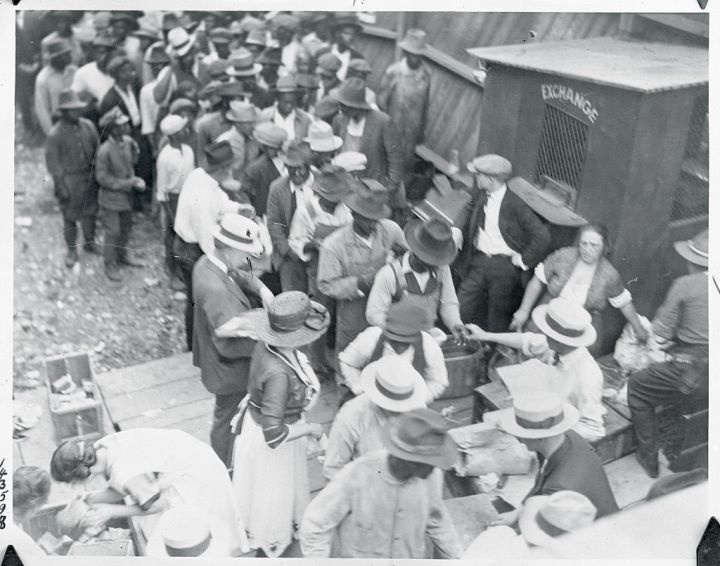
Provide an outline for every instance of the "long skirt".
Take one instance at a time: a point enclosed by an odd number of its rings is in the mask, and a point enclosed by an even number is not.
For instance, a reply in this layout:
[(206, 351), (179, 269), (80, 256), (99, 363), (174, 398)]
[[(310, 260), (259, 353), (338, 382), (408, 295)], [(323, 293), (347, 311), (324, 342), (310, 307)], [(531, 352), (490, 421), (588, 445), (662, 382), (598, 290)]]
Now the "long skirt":
[(234, 466), (233, 483), (242, 520), (245, 526), (250, 548), (263, 550), (268, 557), (279, 557), (297, 536), (304, 512), (309, 502), (310, 496), (307, 463), (307, 446), (305, 437), (285, 442), (274, 450), (266, 445), (262, 429), (247, 410), (243, 419), (241, 433), (235, 439), (233, 462)]

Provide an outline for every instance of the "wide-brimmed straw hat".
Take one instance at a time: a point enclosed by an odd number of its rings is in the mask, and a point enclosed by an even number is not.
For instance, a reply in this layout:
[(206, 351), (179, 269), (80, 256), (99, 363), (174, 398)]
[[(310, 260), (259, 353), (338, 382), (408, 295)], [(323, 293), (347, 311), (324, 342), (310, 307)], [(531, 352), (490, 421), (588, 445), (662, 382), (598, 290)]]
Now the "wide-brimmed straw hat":
[(264, 247), (261, 238), (259, 225), (252, 220), (240, 214), (230, 213), (223, 215), (221, 221), (216, 227), (213, 233), (215, 239), (234, 249), (244, 252), (255, 257), (261, 257)]
[(192, 557), (213, 558), (230, 557), (233, 550), (230, 528), (217, 518), (208, 514), (202, 509), (183, 504), (170, 508), (161, 515), (155, 528), (147, 543), (146, 554), (151, 557)]
[(592, 324), (592, 317), (583, 307), (562, 297), (553, 299), (547, 304), (536, 307), (532, 313), (532, 319), (543, 334), (565, 345), (576, 347), (586, 347), (594, 344), (596, 337), (596, 331)]
[(402, 50), (412, 54), (421, 55), (425, 53), (426, 49), (426, 32), (419, 29), (408, 29), (404, 38), (398, 45)]
[(343, 144), (343, 140), (338, 136), (334, 135), (332, 128), (329, 124), (321, 120), (313, 122), (309, 127), (308, 132), (308, 137), (304, 138), (305, 142), (309, 143), (311, 150), (319, 152), (330, 152), (337, 151)]
[(362, 390), (374, 404), (383, 409), (397, 413), (403, 413), (415, 409), (426, 407), (427, 391), (424, 379), (406, 359), (397, 355), (387, 355), (369, 364), (362, 370), (360, 378)]
[(67, 89), (60, 92), (58, 96), (58, 101), (57, 110), (66, 110), (83, 109), (87, 107), (87, 103), (82, 101), (78, 96), (77, 92), (71, 89)]
[(377, 220), (389, 218), (391, 214), (391, 209), (388, 203), (388, 193), (386, 188), (380, 183), (373, 179), (362, 179), (361, 181), (353, 183), (353, 189), (345, 201), (346, 206), (358, 214), (367, 218)]
[(195, 41), (195, 36), (189, 35), (187, 31), (181, 27), (177, 27), (170, 30), (167, 38), (171, 53), (176, 56), (181, 57), (188, 53), (193, 46)]
[(351, 189), (351, 185), (352, 179), (345, 170), (331, 164), (324, 166), (316, 176), (311, 188), (315, 193), (331, 202), (340, 202), (343, 198)]
[(427, 328), (431, 323), (426, 310), (420, 306), (409, 302), (401, 301), (390, 305), (386, 317), (385, 327), (383, 333), (386, 337), (397, 342), (410, 343), (416, 342), (420, 336), (421, 331)]
[(546, 438), (559, 435), (573, 428), (579, 420), (579, 412), (574, 406), (564, 402), (560, 396), (551, 391), (536, 391), (531, 394), (523, 395), (516, 395), (513, 400), (513, 407), (499, 411), (499, 421), (501, 428), (510, 434), (519, 438), (534, 439)]
[(282, 147), (286, 140), (288, 135), (286, 130), (270, 122), (261, 122), (254, 127), (253, 136), (256, 141), (262, 145), (277, 149)]
[(262, 69), (262, 65), (254, 62), (253, 54), (245, 48), (240, 48), (234, 52), (230, 59), (231, 66), (225, 71), (228, 75), (236, 77), (248, 77), (257, 75)]
[(291, 348), (297, 348), (312, 343), (326, 332), (330, 323), (330, 315), (327, 309), (319, 303), (310, 300), (307, 295), (299, 291), (288, 291), (277, 295), (270, 304), (257, 330), (258, 340), (271, 346)]
[(688, 261), (696, 265), (708, 267), (708, 230), (703, 230), (692, 239), (688, 240), (676, 241), (673, 245), (678, 254)]
[(595, 505), (583, 494), (568, 490), (562, 490), (549, 495), (535, 496), (527, 499), (524, 504), (518, 520), (521, 533), (527, 542), (533, 545), (545, 547), (553, 545), (557, 536), (580, 529), (589, 525), (595, 520), (597, 513)]
[(456, 443), (448, 433), (448, 425), (442, 416), (435, 411), (425, 408), (420, 408), (404, 413), (391, 420), (383, 430), (383, 439), (390, 454), (402, 460), (426, 464), (443, 469), (450, 469), (456, 462), (459, 454)]
[(224, 114), (227, 120), (234, 123), (250, 122), (254, 122), (257, 120), (258, 114), (256, 107), (252, 104), (248, 102), (234, 100), (229, 102), (229, 110)]
[(420, 260), (429, 265), (434, 266), (449, 265), (457, 255), (457, 247), (455, 243), (450, 225), (441, 219), (432, 218), (427, 221), (418, 219), (408, 222), (404, 230), (406, 240), (410, 249)]
[(344, 80), (336, 90), (333, 90), (332, 94), (340, 104), (348, 107), (360, 109), (371, 109), (366, 100), (366, 85), (365, 81), (356, 77)]

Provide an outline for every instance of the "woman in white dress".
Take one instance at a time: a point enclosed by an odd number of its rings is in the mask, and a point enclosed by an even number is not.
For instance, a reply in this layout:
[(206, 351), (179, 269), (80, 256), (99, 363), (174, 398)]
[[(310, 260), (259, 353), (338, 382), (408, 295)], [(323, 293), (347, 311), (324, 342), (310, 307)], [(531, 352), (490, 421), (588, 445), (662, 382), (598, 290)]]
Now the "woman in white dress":
[(280, 557), (295, 537), (310, 497), (307, 467), (307, 435), (319, 439), (323, 433), (322, 425), (304, 422), (303, 414), (314, 404), (320, 390), (320, 384), (306, 357), (296, 349), (316, 341), (325, 333), (331, 317), (323, 306), (310, 300), (303, 292), (292, 291), (279, 294), (270, 305), (257, 331), (258, 341), (251, 362), (247, 397), (242, 402), (233, 423), (235, 431), (233, 484), (251, 548), (257, 550), (257, 556)]

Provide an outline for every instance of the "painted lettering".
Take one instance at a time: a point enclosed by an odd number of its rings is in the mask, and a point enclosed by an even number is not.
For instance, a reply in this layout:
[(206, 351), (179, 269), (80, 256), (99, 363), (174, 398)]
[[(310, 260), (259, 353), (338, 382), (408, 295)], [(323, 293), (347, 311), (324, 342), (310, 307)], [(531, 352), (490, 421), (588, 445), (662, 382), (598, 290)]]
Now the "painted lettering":
[(574, 91), (572, 88), (562, 84), (554, 83), (541, 85), (541, 92), (543, 100), (555, 100), (572, 105), (578, 109), (588, 120), (591, 124), (595, 123), (598, 117), (598, 111), (593, 105), (582, 93)]

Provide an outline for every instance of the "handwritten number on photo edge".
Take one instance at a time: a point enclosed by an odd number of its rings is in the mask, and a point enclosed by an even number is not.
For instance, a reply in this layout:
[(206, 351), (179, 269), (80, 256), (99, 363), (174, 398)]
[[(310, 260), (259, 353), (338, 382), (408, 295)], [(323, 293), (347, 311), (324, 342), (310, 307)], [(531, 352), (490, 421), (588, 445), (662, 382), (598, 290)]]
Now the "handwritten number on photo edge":
[(0, 503), (0, 525), (0, 530), (4, 530), (6, 522), (5, 511), (6, 509), (5, 498), (8, 492), (5, 488), (6, 487), (6, 483), (4, 479), (7, 474), (4, 464), (6, 463), (4, 457), (0, 462)]

